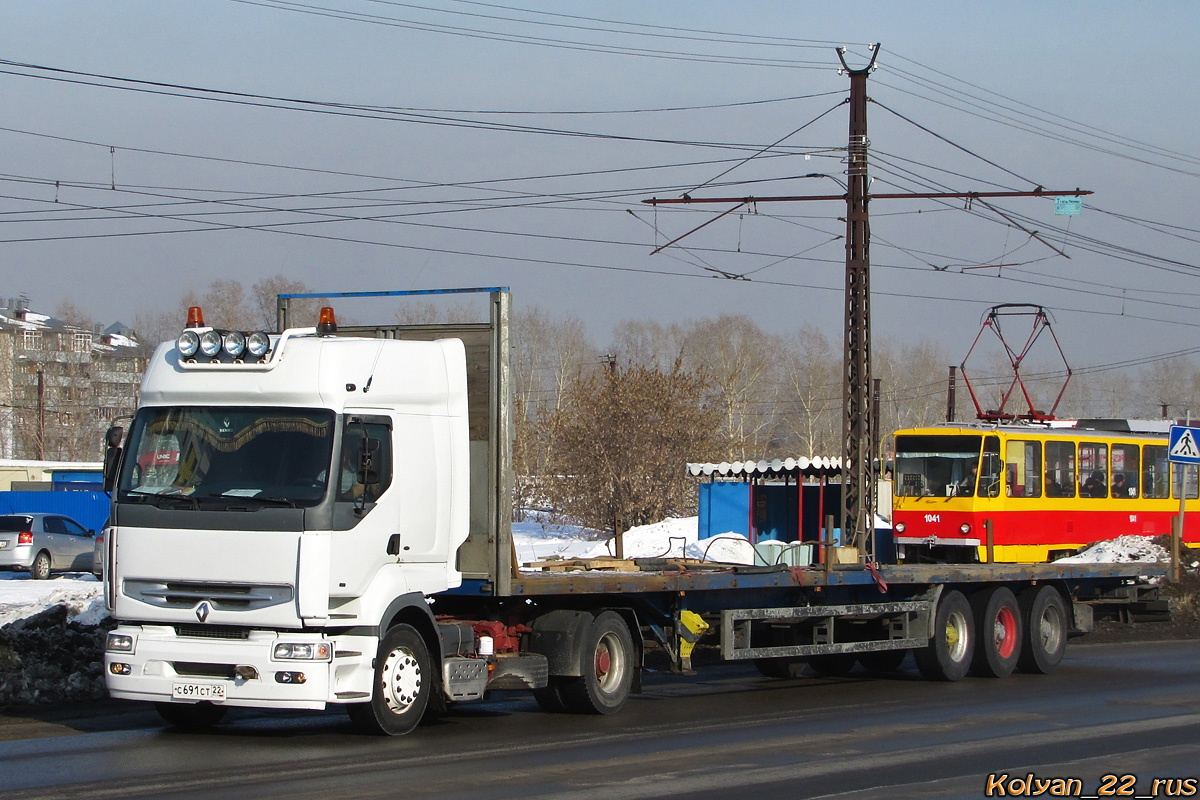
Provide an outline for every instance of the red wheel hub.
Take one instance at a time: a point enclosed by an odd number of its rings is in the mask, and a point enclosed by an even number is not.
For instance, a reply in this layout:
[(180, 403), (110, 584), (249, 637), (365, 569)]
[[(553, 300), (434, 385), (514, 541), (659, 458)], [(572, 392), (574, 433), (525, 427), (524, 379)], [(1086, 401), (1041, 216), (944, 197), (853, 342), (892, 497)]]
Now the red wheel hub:
[(597, 649), (595, 661), (596, 673), (598, 677), (604, 677), (608, 672), (611, 667), (611, 658), (607, 647), (602, 647)]

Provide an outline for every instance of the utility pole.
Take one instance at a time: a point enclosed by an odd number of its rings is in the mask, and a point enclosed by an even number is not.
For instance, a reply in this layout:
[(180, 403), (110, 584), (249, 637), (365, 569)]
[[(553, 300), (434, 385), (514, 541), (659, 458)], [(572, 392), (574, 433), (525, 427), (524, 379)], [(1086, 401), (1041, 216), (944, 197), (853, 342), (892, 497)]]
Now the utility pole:
[(844, 48), (838, 49), (838, 57), (850, 79), (850, 109), (847, 161), (845, 303), (842, 462), (844, 518), (842, 524), (842, 542), (856, 548), (862, 559), (874, 530), (875, 486), (873, 471), (874, 418), (869, 394), (872, 380), (870, 330), (869, 248), (870, 238), (868, 206), (869, 198), (866, 79), (873, 69), (880, 48), (875, 45), (868, 66), (853, 71), (845, 63)]
[[(870, 390), (872, 383), (870, 333), (869, 245), (869, 200), (874, 199), (962, 199), (970, 202), (980, 198), (1078, 196), (1092, 194), (1085, 190), (1046, 191), (1040, 186), (1031, 191), (885, 193), (869, 194), (867, 116), (867, 77), (874, 70), (880, 44), (871, 45), (871, 62), (863, 69), (850, 69), (844, 60), (845, 48), (837, 48), (842, 72), (850, 76), (850, 117), (847, 153), (847, 190), (845, 195), (695, 198), (687, 195), (677, 198), (653, 198), (641, 201), (649, 205), (710, 203), (733, 204), (730, 209), (653, 250), (655, 254), (739, 208), (763, 202), (846, 201), (846, 259), (843, 394), (843, 505), (842, 542), (856, 548), (859, 564), (874, 561), (873, 544), (875, 498), (875, 480), (872, 448), (877, 420), (871, 409)], [(1008, 218), (990, 205), (983, 204), (1000, 216)]]

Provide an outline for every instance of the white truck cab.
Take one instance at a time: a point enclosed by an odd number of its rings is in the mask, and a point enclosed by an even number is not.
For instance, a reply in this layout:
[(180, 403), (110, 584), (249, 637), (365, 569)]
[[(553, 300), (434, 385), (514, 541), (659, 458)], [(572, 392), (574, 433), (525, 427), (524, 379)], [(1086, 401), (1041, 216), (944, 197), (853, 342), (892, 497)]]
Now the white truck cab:
[[(105, 597), (119, 625), (107, 638), (106, 675), (111, 696), (156, 702), (165, 719), (181, 724), (207, 724), (232, 705), (317, 710), (331, 703), (354, 704), (356, 721), (384, 733), (403, 732), (419, 719), (430, 693), (416, 691), (436, 661), (413, 661), (421, 647), (436, 653), (438, 632), (425, 598), (462, 583), (454, 555), (469, 533), (469, 452), (464, 344), (458, 338), (429, 341), (337, 337), (331, 311), (320, 326), (274, 334), (213, 330), (196, 308), (182, 336), (157, 348), (143, 380), (140, 407), (127, 433), (110, 430), (106, 475), (114, 496)], [(386, 634), (394, 644), (386, 653), (378, 648)], [(372, 692), (379, 679), (392, 691)]]

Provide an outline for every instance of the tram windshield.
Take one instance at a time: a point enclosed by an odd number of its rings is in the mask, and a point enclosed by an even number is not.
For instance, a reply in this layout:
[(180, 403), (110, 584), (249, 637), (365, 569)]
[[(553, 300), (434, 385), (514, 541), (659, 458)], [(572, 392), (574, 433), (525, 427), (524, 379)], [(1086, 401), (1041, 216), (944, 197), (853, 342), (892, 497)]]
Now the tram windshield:
[(980, 435), (931, 436), (927, 435), (904, 435), (896, 437), (896, 473), (893, 491), (899, 497), (940, 497), (971, 496), (975, 495), (982, 440)]

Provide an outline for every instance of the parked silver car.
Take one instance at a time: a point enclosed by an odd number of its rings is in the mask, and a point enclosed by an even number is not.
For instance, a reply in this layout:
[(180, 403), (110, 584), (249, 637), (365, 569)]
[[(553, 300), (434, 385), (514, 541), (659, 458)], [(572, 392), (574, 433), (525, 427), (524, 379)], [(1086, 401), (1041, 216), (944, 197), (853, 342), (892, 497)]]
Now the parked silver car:
[(0, 515), (0, 570), (14, 570), (29, 571), (33, 579), (47, 579), (52, 572), (91, 571), (94, 547), (94, 532), (87, 529), (71, 518), (60, 514), (39, 513)]

